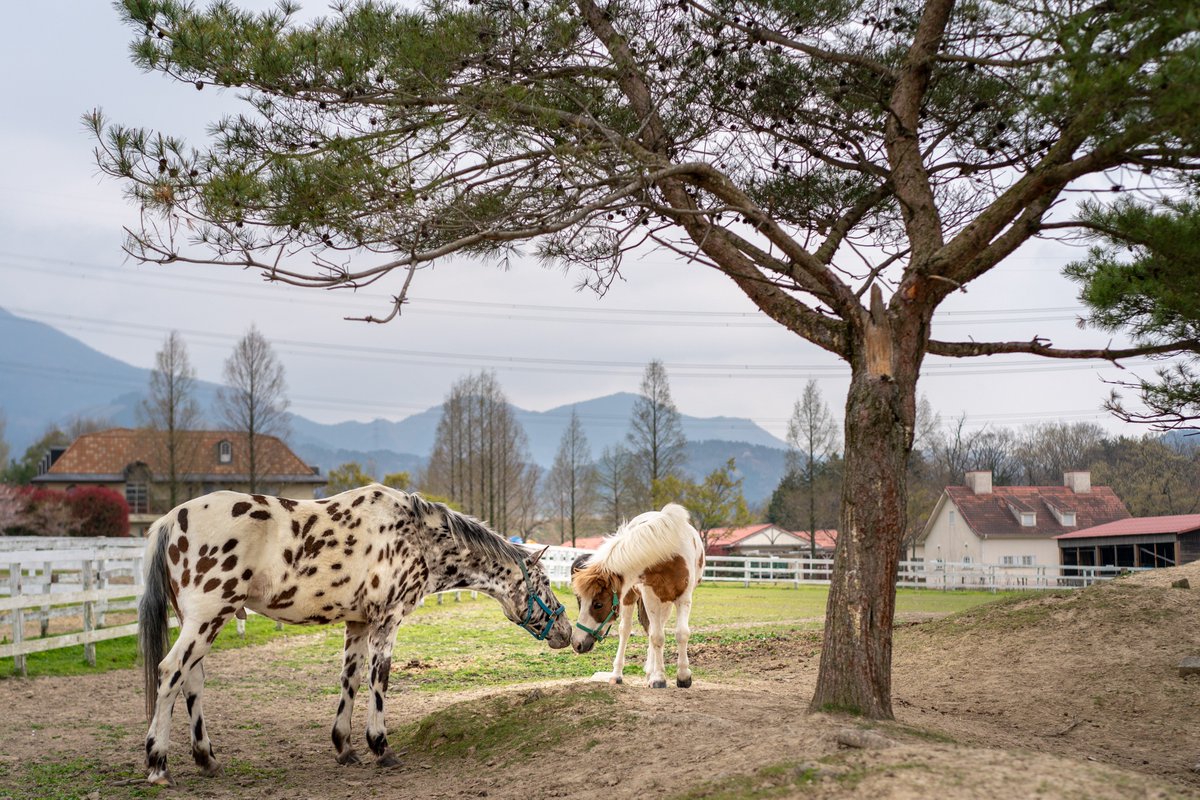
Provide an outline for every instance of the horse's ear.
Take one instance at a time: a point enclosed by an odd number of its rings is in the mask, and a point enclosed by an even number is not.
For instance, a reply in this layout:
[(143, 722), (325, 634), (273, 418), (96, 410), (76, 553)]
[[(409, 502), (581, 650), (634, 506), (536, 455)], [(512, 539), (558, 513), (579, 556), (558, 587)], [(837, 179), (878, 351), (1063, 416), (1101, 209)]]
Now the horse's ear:
[(532, 566), (537, 565), (548, 550), (549, 548), (549, 544), (541, 549), (529, 562), (529, 565)]
[(587, 565), (590, 560), (590, 554), (583, 554), (575, 559), (571, 566), (570, 573), (573, 575), (583, 569)]

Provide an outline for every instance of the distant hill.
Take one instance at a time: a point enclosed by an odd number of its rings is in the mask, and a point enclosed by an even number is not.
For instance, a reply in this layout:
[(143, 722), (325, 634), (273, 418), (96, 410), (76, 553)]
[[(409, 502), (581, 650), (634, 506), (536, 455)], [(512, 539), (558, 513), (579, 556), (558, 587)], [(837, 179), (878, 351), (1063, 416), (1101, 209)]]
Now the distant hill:
[[(0, 408), (7, 420), (5, 437), (17, 457), (51, 424), (62, 425), (77, 417), (100, 418), (126, 428), (137, 424), (136, 410), (147, 387), (150, 370), (135, 367), (100, 352), (44, 323), (22, 318), (0, 309)], [(380, 473), (418, 470), (432, 448), (441, 409), (437, 406), (397, 421), (378, 419), (368, 422), (319, 423), (298, 415), (291, 415), (288, 442), (302, 458), (325, 471), (349, 460), (373, 466)], [(748, 419), (729, 417), (695, 417), (682, 414), (682, 427), (688, 441), (689, 471), (698, 478), (735, 456), (748, 501), (755, 502), (769, 495), (782, 474), (784, 443)], [(532, 459), (545, 469), (551, 465), (573, 408), (579, 414), (593, 454), (598, 457), (605, 447), (624, 443), (637, 394), (619, 393), (541, 411), (512, 408), (527, 433)], [(199, 381), (197, 395), (203, 412), (213, 420), (217, 385)]]

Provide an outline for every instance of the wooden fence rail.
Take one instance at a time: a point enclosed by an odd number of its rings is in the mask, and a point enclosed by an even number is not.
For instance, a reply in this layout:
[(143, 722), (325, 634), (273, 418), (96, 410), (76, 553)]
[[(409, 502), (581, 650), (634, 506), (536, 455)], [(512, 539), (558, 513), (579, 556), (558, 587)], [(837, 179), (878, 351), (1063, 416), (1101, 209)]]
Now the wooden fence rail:
[[(0, 565), (0, 624), (9, 623), (12, 643), (0, 644), (0, 658), (12, 657), (18, 673), (26, 673), (25, 655), (83, 643), (87, 662), (95, 665), (95, 642), (136, 634), (137, 623), (106, 627), (106, 613), (135, 611), (143, 588), (143, 547), (137, 540), (63, 540), (61, 550), (37, 547), (51, 540), (13, 541), (16, 537), (0, 539)], [(902, 561), (896, 586), (946, 590), (1040, 590), (1084, 587), (1130, 571), (1113, 567), (1025, 566)], [(715, 583), (770, 584), (789, 586), (829, 583), (833, 559), (713, 556), (707, 559), (703, 580)], [(570, 583), (570, 566), (578, 556), (592, 551), (553, 546), (541, 561), (552, 584), (562, 586)], [(83, 630), (48, 637), (50, 619), (79, 616)], [(39, 621), (41, 638), (26, 638), (24, 629), (27, 622)], [(244, 621), (238, 620), (238, 632), (244, 632)]]

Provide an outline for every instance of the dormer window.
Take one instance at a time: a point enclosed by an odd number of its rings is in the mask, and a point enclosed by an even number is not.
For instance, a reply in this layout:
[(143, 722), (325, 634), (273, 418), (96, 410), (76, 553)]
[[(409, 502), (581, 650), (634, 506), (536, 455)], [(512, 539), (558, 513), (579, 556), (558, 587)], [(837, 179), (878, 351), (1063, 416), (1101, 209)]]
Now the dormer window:
[(1036, 523), (1036, 514), (1032, 512), (1022, 512), (1020, 515), (1020, 523), (1022, 527), (1034, 527)]
[(1074, 511), (1066, 511), (1062, 512), (1060, 521), (1062, 525), (1067, 527), (1076, 525), (1076, 516)]
[(228, 464), (232, 463), (232, 446), (230, 441), (226, 440), (223, 440), (218, 443), (218, 463), (223, 464)]

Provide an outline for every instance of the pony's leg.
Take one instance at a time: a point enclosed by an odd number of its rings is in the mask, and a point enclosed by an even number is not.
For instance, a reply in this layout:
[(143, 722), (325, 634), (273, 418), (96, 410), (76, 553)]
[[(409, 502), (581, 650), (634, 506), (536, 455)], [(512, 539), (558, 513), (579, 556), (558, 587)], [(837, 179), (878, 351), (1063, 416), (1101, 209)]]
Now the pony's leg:
[(189, 716), (189, 726), (193, 759), (205, 776), (219, 776), (221, 769), (215, 758), (215, 752), (203, 721), (202, 704), (202, 695), (205, 676), (203, 661), (198, 661), (188, 670), (183, 689)]
[(676, 615), (676, 622), (677, 670), (676, 683), (678, 688), (691, 688), (692, 678), (687, 651), (688, 640), (690, 636), (689, 621), (692, 598), (691, 589), (675, 600)]
[(643, 596), (649, 621), (649, 641), (646, 668), (648, 675), (648, 685), (652, 688), (666, 688), (665, 666), (663, 650), (665, 643), (665, 625), (671, 604), (661, 602), (653, 591), (644, 591)]
[(619, 641), (610, 679), (610, 683), (619, 684), (623, 683), (623, 671), (625, 663), (625, 656), (628, 640), (630, 636), (637, 607), (636, 604), (622, 606), (619, 621)]
[(354, 698), (361, 681), (367, 648), (367, 627), (365, 623), (347, 622), (345, 632), (344, 662), (341, 678), (341, 698), (332, 731), (332, 740), (337, 753), (337, 761), (342, 764), (360, 764), (360, 758), (350, 744)]
[(372, 696), (368, 706), (366, 737), (368, 745), (377, 758), (377, 764), (385, 767), (394, 766), (400, 763), (388, 744), (384, 710), (384, 699), (388, 686), (393, 645), (400, 618), (398, 614), (386, 617), (372, 625), (368, 637), (368, 644), (370, 659), (370, 685)]
[(150, 723), (146, 741), (148, 782), (160, 785), (173, 785), (167, 765), (170, 726), (173, 706), (179, 692), (191, 680), (190, 675), (209, 650), (220, 628), (228, 618), (228, 614), (201, 623), (202, 615), (190, 614), (185, 617), (178, 639), (158, 666), (158, 681), (155, 711)]

